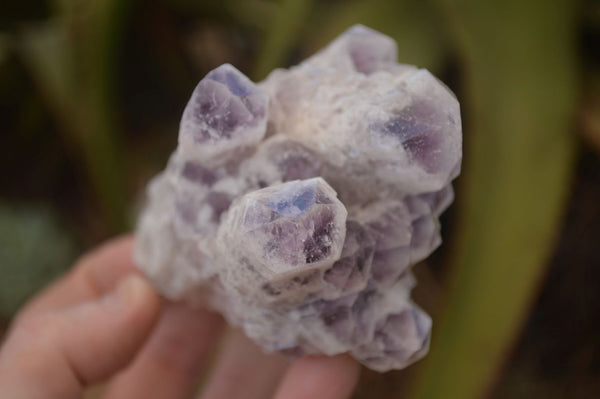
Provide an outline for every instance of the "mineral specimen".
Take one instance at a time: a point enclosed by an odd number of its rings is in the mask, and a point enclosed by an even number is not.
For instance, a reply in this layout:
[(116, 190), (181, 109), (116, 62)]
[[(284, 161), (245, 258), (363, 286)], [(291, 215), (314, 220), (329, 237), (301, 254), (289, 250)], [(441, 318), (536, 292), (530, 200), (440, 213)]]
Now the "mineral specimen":
[(292, 355), (349, 353), (370, 368), (380, 371), (403, 368), (423, 356), (428, 350), (431, 320), (409, 297), (415, 282), (410, 267), (428, 256), (441, 243), (438, 218), (453, 200), (451, 180), (459, 174), (461, 157), (461, 130), (459, 104), (451, 92), (427, 71), (396, 62), (396, 46), (392, 39), (363, 26), (354, 26), (313, 57), (288, 70), (275, 70), (262, 82), (256, 85), (231, 65), (223, 65), (210, 72), (195, 88), (182, 116), (178, 146), (165, 170), (149, 184), (149, 200), (139, 222), (135, 255), (140, 268), (166, 298), (214, 308), (268, 351), (281, 351)]

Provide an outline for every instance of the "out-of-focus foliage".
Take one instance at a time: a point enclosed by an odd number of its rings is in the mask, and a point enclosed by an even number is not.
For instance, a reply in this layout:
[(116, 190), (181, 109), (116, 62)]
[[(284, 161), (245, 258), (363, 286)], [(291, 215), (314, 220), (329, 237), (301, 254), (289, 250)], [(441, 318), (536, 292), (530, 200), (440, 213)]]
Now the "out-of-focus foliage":
[[(433, 315), (435, 324), (430, 356), (424, 362), (407, 370), (382, 376), (364, 372), (357, 398), (407, 397), (432, 398), (531, 397), (531, 391), (550, 398), (558, 385), (575, 384), (580, 397), (599, 397), (597, 358), (600, 345), (587, 338), (600, 335), (600, 324), (586, 321), (586, 315), (600, 312), (599, 290), (585, 290), (585, 300), (573, 300), (600, 275), (592, 270), (599, 267), (593, 237), (573, 237), (598, 232), (593, 226), (600, 223), (600, 192), (594, 188), (600, 181), (600, 4), (591, 0), (572, 1), (376, 0), (156, 0), (148, 3), (119, 0), (20, 0), (0, 3), (0, 200), (14, 205), (44, 200), (46, 208), (0, 207), (1, 256), (0, 295), (3, 314), (10, 313), (23, 298), (69, 264), (74, 236), (88, 246), (131, 225), (147, 179), (162, 168), (175, 145), (179, 116), (195, 84), (208, 70), (228, 61), (253, 78), (262, 79), (272, 68), (290, 65), (311, 54), (353, 23), (364, 23), (393, 37), (398, 43), (400, 61), (430, 69), (457, 93), (463, 111), (465, 163), (456, 188), (457, 203), (442, 219), (446, 244), (419, 269), (419, 301)], [(552, 259), (548, 285), (540, 285)], [(527, 328), (519, 346), (514, 346), (523, 325)], [(568, 328), (572, 319), (581, 320), (579, 328)], [(570, 210), (565, 220), (566, 199)]]
[(0, 318), (5, 320), (17, 310), (29, 296), (44, 287), (48, 282), (64, 272), (73, 260), (75, 253), (75, 246), (70, 236), (58, 222), (56, 218), (49, 209), (39, 206), (28, 206), (12, 207), (0, 203), (0, 263), (1, 267), (0, 290)]
[(401, 56), (401, 62), (421, 66), (437, 73), (444, 67), (444, 58), (449, 55), (449, 40), (445, 34), (443, 24), (444, 20), (439, 6), (435, 0), (413, 0), (401, 1), (375, 0), (373, 1), (356, 1), (340, 2), (316, 16), (317, 21), (306, 28), (306, 36), (311, 42), (311, 51), (315, 51), (349, 26), (360, 23), (381, 31), (393, 37), (398, 45), (398, 52)]
[(302, 26), (306, 24), (307, 18), (312, 6), (313, 0), (283, 0), (276, 10), (270, 21), (266, 23), (267, 29), (263, 42), (255, 63), (254, 72), (255, 77), (259, 79), (266, 77), (269, 72), (276, 67), (281, 66), (287, 52), (297, 43)]
[(588, 91), (584, 98), (584, 103), (580, 111), (581, 125), (581, 131), (587, 141), (600, 153), (600, 74), (593, 78), (595, 79), (590, 84)]
[(118, 48), (120, 22), (128, 5), (128, 0), (92, 1), (87, 2), (64, 0), (55, 2), (55, 13), (51, 19), (39, 26), (29, 29), (19, 36), (19, 50), (22, 58), (46, 99), (62, 129), (64, 143), (79, 156), (86, 171), (86, 180), (98, 199), (99, 211), (113, 229), (125, 229), (125, 205), (122, 155), (118, 143), (119, 129), (115, 121), (114, 107), (119, 105), (114, 96), (114, 57)]
[[(466, 70), (463, 106), (467, 114), (465, 152), (458, 245), (453, 260), (453, 273), (443, 321), (439, 326), (416, 397), (421, 398), (476, 398), (489, 386), (527, 312), (555, 240), (571, 177), (576, 138), (571, 129), (575, 95), (575, 49), (574, 10), (569, 0), (555, 1), (550, 8), (546, 1), (503, 1), (501, 11), (475, 0), (448, 0), (446, 6)], [(462, 367), (455, 367), (457, 358), (462, 360)]]

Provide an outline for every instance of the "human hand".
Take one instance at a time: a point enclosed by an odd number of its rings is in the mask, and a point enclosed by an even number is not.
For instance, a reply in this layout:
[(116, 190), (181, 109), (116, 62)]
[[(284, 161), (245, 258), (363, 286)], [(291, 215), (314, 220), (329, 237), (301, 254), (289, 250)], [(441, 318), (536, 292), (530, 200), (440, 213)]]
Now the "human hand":
[[(71, 271), (36, 297), (17, 315), (0, 352), (0, 398), (47, 399), (81, 398), (87, 388), (95, 384), (107, 382), (104, 398), (114, 399), (121, 398), (189, 398), (193, 393), (200, 377), (211, 361), (211, 353), (222, 334), (224, 324), (220, 316), (205, 310), (192, 310), (180, 304), (164, 303), (135, 269), (131, 261), (132, 236), (111, 241), (81, 259)], [(324, 399), (349, 398), (358, 379), (359, 366), (346, 356), (326, 357), (306, 357), (289, 364), (280, 355), (266, 355), (239, 332), (231, 330), (225, 337), (214, 366), (198, 397), (202, 399), (268, 398), (285, 399), (307, 398)]]

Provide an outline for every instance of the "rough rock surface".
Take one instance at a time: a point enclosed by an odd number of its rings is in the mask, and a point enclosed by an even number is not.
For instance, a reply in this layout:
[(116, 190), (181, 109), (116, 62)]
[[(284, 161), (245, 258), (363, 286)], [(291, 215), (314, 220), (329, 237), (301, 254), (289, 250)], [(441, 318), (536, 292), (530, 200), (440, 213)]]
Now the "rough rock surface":
[(428, 256), (441, 243), (438, 218), (453, 200), (451, 180), (459, 174), (461, 157), (461, 129), (459, 105), (453, 94), (428, 71), (397, 63), (395, 41), (364, 26), (355, 26), (298, 66), (273, 71), (266, 80), (256, 85), (231, 65), (223, 65), (210, 72), (195, 89), (182, 117), (178, 145), (165, 170), (148, 185), (149, 200), (139, 222), (135, 255), (137, 264), (165, 297), (213, 307), (268, 351), (282, 351), (292, 355), (349, 353), (366, 366), (379, 371), (403, 368), (427, 353), (432, 320), (410, 300), (410, 292), (415, 283), (410, 267)]

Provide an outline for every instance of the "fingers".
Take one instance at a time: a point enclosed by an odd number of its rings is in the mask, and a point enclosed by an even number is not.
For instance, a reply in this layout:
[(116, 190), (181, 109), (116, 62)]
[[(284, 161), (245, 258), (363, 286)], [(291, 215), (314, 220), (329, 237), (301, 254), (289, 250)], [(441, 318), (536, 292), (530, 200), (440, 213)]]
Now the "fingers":
[(116, 290), (100, 299), (89, 301), (58, 311), (49, 311), (45, 314), (28, 317), (17, 324), (11, 332), (0, 355), (0, 397), (21, 397), (31, 399), (75, 398), (80, 396), (85, 386), (102, 380), (127, 364), (144, 342), (156, 321), (159, 313), (160, 300), (148, 284), (141, 277), (133, 275), (121, 281)]
[(150, 398), (187, 398), (194, 389), (201, 371), (210, 358), (210, 353), (222, 328), (223, 322), (220, 316), (206, 310), (193, 310), (179, 304), (171, 304), (166, 307), (155, 330), (142, 350), (131, 365), (117, 377), (108, 388), (105, 397), (111, 399)]
[(267, 355), (246, 337), (242, 332), (236, 330), (229, 333), (222, 352), (215, 368), (200, 397), (202, 399), (261, 399), (271, 397), (287, 367), (287, 361), (280, 355)]
[(341, 355), (333, 357), (307, 357), (300, 359), (293, 363), (279, 387), (275, 396), (276, 399), (299, 399), (308, 398), (331, 399), (343, 399), (350, 398), (358, 380), (360, 368), (356, 362), (347, 356)]
[(132, 259), (133, 236), (123, 236), (109, 241), (80, 259), (72, 270), (66, 275), (50, 286), (25, 306), (18, 316), (18, 320), (22, 319), (51, 310), (56, 310), (88, 300), (96, 299), (113, 289), (117, 282), (123, 277), (136, 271)]
[[(0, 355), (0, 397), (55, 398), (78, 397), (86, 385), (103, 379), (127, 365), (142, 346), (159, 316), (160, 300), (144, 280), (137, 276), (131, 260), (132, 238), (126, 237), (112, 241), (81, 260), (73, 270), (27, 305), (15, 324)], [(222, 319), (206, 310), (193, 311), (180, 305), (168, 305), (152, 335), (130, 366), (117, 377), (107, 390), (107, 398), (185, 398), (192, 392), (199, 374), (207, 362), (222, 325)], [(225, 397), (261, 398), (270, 396), (286, 368), (284, 360), (266, 356), (239, 333), (234, 333), (229, 339), (215, 370), (202, 395), (204, 399)], [(316, 397), (323, 399), (346, 398), (350, 396), (358, 377), (358, 366), (346, 357), (322, 358), (309, 358), (300, 359), (292, 365), (278, 388), (275, 397), (281, 399)], [(122, 279), (117, 289), (112, 288)]]

